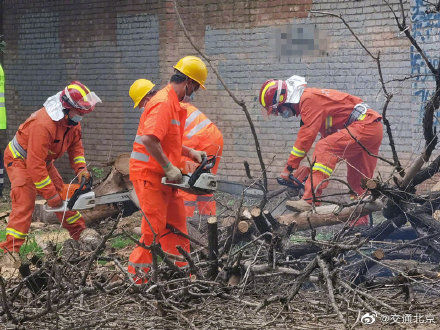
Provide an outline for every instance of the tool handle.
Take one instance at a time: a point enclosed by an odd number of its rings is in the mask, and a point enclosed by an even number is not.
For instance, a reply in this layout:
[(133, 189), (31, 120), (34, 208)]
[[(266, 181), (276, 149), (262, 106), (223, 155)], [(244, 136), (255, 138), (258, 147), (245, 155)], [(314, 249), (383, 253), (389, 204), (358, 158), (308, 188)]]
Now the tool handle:
[(298, 185), (298, 188), (304, 188), (304, 183), (302, 182), (294, 176), (292, 175), (294, 174), (289, 174), (289, 179)]
[(67, 202), (65, 201), (64, 200), (62, 206), (56, 208), (52, 208), (47, 205), (47, 203), (43, 205), (43, 210), (46, 212), (63, 212), (67, 210), (68, 210)]
[(76, 189), (72, 196), (67, 203), (67, 207), (70, 211), (71, 210), (76, 202), (80, 195), (88, 192), (91, 191), (91, 190), (93, 182), (92, 176), (87, 182), (85, 177), (82, 177), (80, 185), (78, 189)]

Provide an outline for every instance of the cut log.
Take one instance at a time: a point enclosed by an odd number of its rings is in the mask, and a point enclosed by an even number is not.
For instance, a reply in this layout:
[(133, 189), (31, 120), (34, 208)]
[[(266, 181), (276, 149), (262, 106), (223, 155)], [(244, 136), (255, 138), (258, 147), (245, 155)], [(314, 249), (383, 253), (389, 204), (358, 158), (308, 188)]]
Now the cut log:
[(278, 221), (276, 220), (268, 210), (264, 210), (263, 213), (264, 216), (268, 221), (271, 225), (274, 230), (278, 229), (279, 225)]
[(375, 250), (372, 254), (372, 256), (377, 260), (381, 260), (383, 259), (385, 255), (383, 250), (382, 249), (379, 249)]
[[(123, 203), (122, 207), (124, 210), (124, 216), (128, 216), (137, 211), (139, 204), (138, 200), (128, 176), (129, 172), (129, 162), (130, 154), (121, 154), (114, 160), (112, 168), (107, 177), (93, 188), (96, 197), (125, 191), (129, 190), (131, 198), (133, 202), (129, 201)], [(84, 210), (80, 211), (84, 218), (87, 225), (100, 220), (117, 215), (121, 210), (113, 204), (103, 204), (97, 206), (92, 209)], [(43, 207), (45, 200), (36, 202), (35, 210), (33, 216), (33, 220), (40, 220), (47, 223), (59, 223), (54, 213), (44, 212)]]
[(230, 227), (234, 225), (235, 221), (235, 217), (225, 217), (227, 218), (222, 218), (221, 223), (221, 227)]
[(241, 216), (242, 218), (247, 220), (251, 220), (252, 218), (251, 212), (246, 208), (244, 208)]
[(338, 207), (334, 205), (328, 205), (316, 207), (316, 213), (309, 212), (296, 212), (282, 215), (277, 218), (278, 222), (283, 225), (288, 226), (293, 223), (295, 230), (306, 230), (310, 229), (310, 225), (314, 228), (344, 223), (350, 219), (355, 219), (361, 216), (366, 215), (372, 212), (380, 210), (383, 208), (383, 203), (378, 200), (367, 203), (344, 208), (338, 213)]
[(260, 209), (261, 208), (256, 207), (251, 210), (251, 215), (254, 222), (260, 234), (263, 234), (267, 232), (271, 232), (272, 230), (270, 225), (263, 215)]
[(118, 155), (114, 162), (114, 167), (116, 170), (118, 172), (124, 176), (128, 176), (129, 174), (129, 165), (130, 153), (124, 153), (119, 155)]
[(244, 234), (248, 232), (249, 231), (249, 227), (250, 227), (248, 223), (249, 222), (247, 222), (243, 220), (244, 221), (240, 221), (237, 226), (238, 231), (242, 234)]
[(218, 273), (218, 234), (217, 221), (217, 217), (213, 216), (214, 217), (209, 217), (207, 221), (208, 225), (208, 241), (209, 259), (212, 263), (209, 269), (208, 273), (208, 277), (214, 280)]

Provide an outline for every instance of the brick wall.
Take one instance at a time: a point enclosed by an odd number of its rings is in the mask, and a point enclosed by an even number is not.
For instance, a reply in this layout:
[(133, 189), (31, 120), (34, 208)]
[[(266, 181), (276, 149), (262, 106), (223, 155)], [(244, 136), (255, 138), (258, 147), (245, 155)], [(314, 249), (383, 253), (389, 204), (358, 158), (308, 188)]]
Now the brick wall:
[[(264, 120), (256, 97), (261, 85), (268, 78), (287, 78), (294, 73), (305, 76), (310, 86), (340, 89), (361, 97), (380, 112), (385, 101), (380, 85), (376, 62), (370, 58), (338, 18), (309, 13), (313, 10), (342, 14), (366, 47), (375, 55), (380, 52), (384, 81), (396, 80), (386, 85), (394, 96), (388, 107), (388, 118), (392, 124), (397, 151), (406, 165), (422, 147), (420, 114), (433, 86), (433, 80), (422, 77), (400, 81), (404, 76), (427, 73), (427, 69), (406, 38), (399, 33), (393, 15), (383, 2), (374, 0), (354, 1), (324, 0), (234, 0), (179, 0), (181, 14), (196, 44), (210, 56), (230, 89), (247, 104), (258, 133), (266, 165), (270, 165), (268, 175), (272, 182), (281, 169), (289, 153), (299, 126), (298, 119), (283, 120), (279, 118)], [(129, 152), (139, 116), (132, 108), (127, 89), (136, 78), (147, 77), (162, 86), (169, 79), (173, 66), (180, 57), (196, 53), (186, 39), (178, 24), (171, 1), (111, 1), (107, 0), (77, 1), (54, 0), (50, 1), (5, 0), (3, 6), (3, 27), (7, 48), (4, 58), (4, 68), (7, 76), (6, 97), (9, 125), (9, 136), (13, 135), (20, 122), (40, 107), (47, 97), (55, 93), (71, 80), (78, 79), (85, 83), (102, 98), (103, 103), (83, 121), (86, 157), (92, 166), (98, 166), (121, 152)], [(247, 159), (257, 176), (259, 168), (252, 136), (244, 114), (227, 94), (210, 70), (206, 91), (198, 91), (194, 103), (217, 124), (224, 134), (225, 148), (219, 174), (225, 180), (240, 181), (244, 174), (243, 161)], [(406, 4), (407, 22), (412, 18), (411, 31), (422, 44), (430, 58), (438, 58), (439, 14), (424, 15), (424, 1), (413, 0)], [(385, 135), (381, 153), (390, 159), (390, 148)], [(65, 159), (57, 163), (64, 175), (69, 174)], [(390, 169), (379, 160), (378, 170), (384, 173)], [(290, 43), (291, 39), (302, 42), (301, 46)], [(397, 0), (392, 7), (398, 11)]]

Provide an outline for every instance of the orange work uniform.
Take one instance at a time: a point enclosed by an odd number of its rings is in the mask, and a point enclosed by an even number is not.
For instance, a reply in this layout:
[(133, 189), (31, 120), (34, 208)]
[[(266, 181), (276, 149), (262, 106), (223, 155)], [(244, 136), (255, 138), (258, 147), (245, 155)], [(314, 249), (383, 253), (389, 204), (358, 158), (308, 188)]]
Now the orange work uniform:
[(312, 174), (314, 188), (311, 185), (311, 176), (306, 180), (303, 199), (311, 203), (312, 195), (312, 190), (318, 187), (315, 196), (320, 197), (323, 189), (328, 185), (328, 181), (322, 182), (331, 175), (338, 161), (347, 160), (347, 180), (349, 184), (358, 195), (364, 192), (361, 186), (362, 177), (372, 178), (377, 162), (377, 158), (369, 155), (350, 134), (351, 133), (370, 153), (377, 155), (383, 136), (383, 130), (381, 122), (381, 115), (369, 108), (353, 122), (348, 125), (349, 133), (345, 127), (347, 121), (355, 106), (364, 103), (360, 98), (340, 91), (328, 89), (306, 88), (301, 97), (299, 104), (299, 112), (295, 115), (300, 115), (302, 123), (288, 161), (288, 165), (294, 169), (298, 168), (299, 164), (311, 147), (319, 131), (321, 138), (316, 144), (312, 158), (313, 163)]
[[(188, 147), (192, 148), (196, 150), (205, 151), (209, 157), (209, 155), (216, 155), (217, 157), (215, 165), (210, 172), (216, 175), (223, 149), (223, 137), (221, 132), (211, 120), (192, 104), (184, 102), (180, 105), (187, 110), (187, 116), (184, 129), (183, 144)], [(205, 216), (214, 215), (216, 214), (216, 203), (212, 194), (204, 195), (195, 195), (187, 193), (183, 191), (179, 191), (184, 200), (184, 203), (187, 217), (192, 217), (197, 206), (200, 214)], [(183, 157), (183, 160), (191, 161), (188, 157)]]
[[(140, 203), (141, 208), (148, 220), (142, 218), (141, 229), (142, 235), (139, 241), (147, 245), (152, 245), (155, 233), (162, 248), (167, 254), (180, 255), (176, 247), (180, 246), (189, 252), (189, 240), (170, 231), (167, 227), (171, 226), (187, 234), (185, 213), (183, 199), (178, 193), (177, 189), (161, 184), (161, 179), (165, 173), (160, 165), (148, 152), (140, 140), (143, 135), (153, 135), (159, 140), (164, 153), (173, 165), (179, 166), (181, 162), (182, 140), (186, 116), (186, 110), (180, 106), (177, 95), (170, 83), (165, 88), (161, 89), (147, 104), (141, 116), (129, 164), (130, 177)], [(130, 256), (128, 270), (132, 275), (140, 271), (148, 272), (152, 263), (152, 256), (149, 250), (137, 245)], [(176, 265), (181, 266), (187, 264), (182, 262), (176, 262)], [(155, 232), (151, 230), (150, 225)]]
[[(46, 200), (52, 198), (62, 191), (64, 182), (53, 163), (54, 160), (60, 158), (67, 150), (71, 166), (76, 173), (86, 168), (83, 145), (81, 139), (81, 127), (79, 123), (75, 126), (68, 125), (67, 118), (56, 121), (52, 120), (44, 107), (33, 113), (24, 123), (20, 125), (13, 140), (7, 146), (4, 153), (4, 163), (11, 185), (11, 196), (12, 209), (6, 231), (6, 241), (0, 244), (0, 249), (18, 252), (28, 234), (30, 226), (37, 193), (43, 196)], [(77, 240), (80, 234), (85, 228), (85, 223), (80, 213), (76, 211), (68, 211), (64, 212), (57, 212), (56, 215), (62, 224), (69, 232), (72, 238)]]

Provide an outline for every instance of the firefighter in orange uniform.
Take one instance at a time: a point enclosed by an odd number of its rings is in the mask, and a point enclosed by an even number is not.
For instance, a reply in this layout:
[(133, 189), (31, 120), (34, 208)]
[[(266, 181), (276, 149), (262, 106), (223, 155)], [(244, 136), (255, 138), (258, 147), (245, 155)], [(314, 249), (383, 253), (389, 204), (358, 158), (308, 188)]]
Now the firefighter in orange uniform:
[[(80, 121), (84, 115), (94, 110), (96, 103), (102, 102), (98, 96), (79, 81), (73, 81), (62, 91), (47, 99), (43, 108), (33, 113), (19, 128), (11, 142), (7, 146), (4, 153), (4, 162), (11, 184), (11, 197), (12, 209), (6, 231), (6, 241), (1, 243), (0, 247), (3, 252), (1, 266), (17, 257), (17, 253), (27, 237), (37, 194), (42, 195), (47, 201), (48, 206), (55, 208), (62, 206), (64, 201), (60, 195), (64, 185), (61, 177), (54, 165), (54, 160), (60, 158), (67, 150), (71, 166), (78, 177), (79, 182), (84, 176), (88, 181), (90, 174), (87, 170), (81, 136), (81, 128)], [(56, 212), (56, 214), (63, 227), (67, 229), (73, 239), (77, 240), (86, 236), (97, 236), (96, 232), (90, 229), (86, 230), (84, 220), (78, 211)]]
[[(187, 116), (184, 133), (183, 144), (188, 147), (204, 151), (209, 155), (215, 155), (217, 156), (215, 165), (210, 172), (216, 175), (223, 149), (223, 137), (221, 131), (202, 112), (193, 105), (185, 100), (185, 102), (181, 102), (181, 104), (187, 111)], [(180, 190), (180, 194), (183, 196), (187, 217), (193, 217), (196, 205), (200, 215), (205, 217), (216, 214), (216, 203), (212, 194), (206, 195), (194, 195)]]
[[(156, 93), (146, 104), (140, 120), (130, 160), (130, 178), (132, 182), (141, 207), (147, 219), (142, 218), (140, 242), (148, 246), (153, 243), (154, 235), (164, 251), (170, 255), (179, 255), (177, 245), (189, 252), (189, 240), (172, 232), (170, 226), (187, 234), (185, 212), (182, 198), (176, 189), (162, 184), (161, 179), (165, 175), (169, 181), (178, 182), (182, 180), (182, 174), (178, 167), (181, 163), (181, 156), (186, 156), (197, 162), (201, 162), (202, 158), (207, 153), (183, 146), (182, 142), (186, 116), (186, 109), (182, 108), (179, 102), (183, 100), (185, 96), (190, 96), (201, 87), (205, 89), (204, 85), (207, 77), (207, 68), (200, 58), (193, 56), (185, 56), (174, 66), (175, 70), (168, 85)], [(133, 275), (136, 282), (146, 281), (145, 274), (149, 272), (152, 261), (152, 256), (149, 250), (138, 245), (130, 255), (128, 270)], [(187, 263), (176, 261), (176, 265), (182, 266)]]
[(311, 186), (311, 177), (310, 174), (305, 184), (305, 191), (302, 199), (295, 201), (289, 201), (285, 204), (292, 210), (301, 211), (310, 210), (312, 201), (312, 189), (316, 189), (315, 196), (320, 197), (323, 189), (328, 185), (328, 181), (323, 181), (330, 177), (338, 161), (344, 159), (347, 163), (347, 181), (357, 195), (363, 194), (364, 190), (361, 186), (361, 178), (372, 178), (378, 158), (369, 155), (350, 134), (350, 133), (373, 154), (377, 155), (382, 140), (383, 130), (380, 115), (372, 109), (358, 97), (342, 92), (330, 89), (307, 88), (305, 78), (298, 76), (293, 76), (287, 80), (268, 80), (262, 85), (259, 96), (260, 103), (266, 110), (268, 115), (279, 115), (285, 118), (293, 116), (301, 116), (301, 126), (285, 168), (281, 175), (283, 179), (288, 179), (290, 172), (296, 175), (295, 171), (304, 172), (304, 167), (299, 166), (301, 161), (312, 146), (318, 133), (320, 133), (321, 138), (316, 144), (311, 160), (314, 161), (312, 173), (314, 187)]

